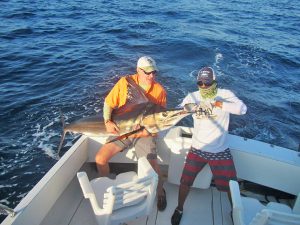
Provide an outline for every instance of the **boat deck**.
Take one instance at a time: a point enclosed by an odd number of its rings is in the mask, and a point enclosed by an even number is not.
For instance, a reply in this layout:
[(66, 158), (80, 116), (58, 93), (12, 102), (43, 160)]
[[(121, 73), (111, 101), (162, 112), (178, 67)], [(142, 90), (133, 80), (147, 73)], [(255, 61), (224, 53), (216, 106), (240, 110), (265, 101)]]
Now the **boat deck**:
[[(188, 225), (195, 224), (195, 221), (201, 221), (201, 224), (211, 225), (215, 224), (222, 225), (231, 225), (230, 209), (226, 193), (225, 195), (214, 188), (210, 188), (205, 190), (193, 189), (187, 199), (181, 223), (181, 225)], [(164, 185), (167, 195), (167, 199), (168, 205), (165, 211), (160, 212), (154, 207), (152, 214), (149, 218), (140, 219), (126, 224), (136, 225), (140, 225), (144, 224), (151, 225), (157, 224), (162, 225), (167, 225), (171, 224), (170, 219), (176, 206), (177, 202), (178, 186), (168, 183)], [(70, 225), (83, 225), (81, 224), (97, 225), (95, 221), (91, 206), (88, 200), (82, 199), (78, 208), (75, 214), (70, 222)]]
[[(213, 187), (206, 189), (200, 189), (192, 188), (190, 193), (187, 198), (184, 208), (184, 213), (181, 221), (181, 225), (199, 224), (195, 221), (201, 221), (201, 224), (212, 225), (232, 225), (230, 213), (231, 207), (226, 193), (220, 192)], [(57, 224), (64, 225), (97, 225), (92, 209), (88, 200), (84, 198), (76, 176), (43, 221), (43, 225)], [(149, 217), (126, 223), (132, 225), (140, 225), (144, 224), (151, 225), (167, 225), (171, 224), (170, 220), (176, 206), (177, 206), (178, 186), (170, 183), (165, 182), (164, 187), (166, 191), (167, 199), (167, 208), (162, 212), (158, 211), (155, 204), (151, 216)], [(83, 169), (89, 174), (91, 180), (95, 175), (95, 169), (89, 166)]]

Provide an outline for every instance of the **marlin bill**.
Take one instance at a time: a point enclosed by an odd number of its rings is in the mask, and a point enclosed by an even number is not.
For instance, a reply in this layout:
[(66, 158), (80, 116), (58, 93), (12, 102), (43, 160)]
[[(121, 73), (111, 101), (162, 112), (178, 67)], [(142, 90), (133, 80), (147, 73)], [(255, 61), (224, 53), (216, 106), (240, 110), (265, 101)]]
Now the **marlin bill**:
[[(120, 130), (119, 135), (123, 137), (127, 137), (126, 134), (133, 134), (138, 126), (146, 129), (148, 132), (153, 134), (168, 129), (177, 124), (180, 120), (194, 112), (195, 112), (196, 104), (187, 104), (184, 108), (178, 109), (166, 109), (159, 105), (149, 102), (146, 103), (141, 103), (126, 109), (127, 110), (118, 109), (114, 111), (112, 115), (112, 119), (117, 126), (118, 126)], [(111, 133), (107, 133), (105, 125), (103, 120), (102, 115), (97, 115), (93, 116), (87, 117), (78, 120), (70, 124), (65, 125), (64, 127), (62, 136), (58, 151), (58, 154), (62, 146), (65, 135), (67, 132), (83, 134), (89, 136), (111, 136)]]

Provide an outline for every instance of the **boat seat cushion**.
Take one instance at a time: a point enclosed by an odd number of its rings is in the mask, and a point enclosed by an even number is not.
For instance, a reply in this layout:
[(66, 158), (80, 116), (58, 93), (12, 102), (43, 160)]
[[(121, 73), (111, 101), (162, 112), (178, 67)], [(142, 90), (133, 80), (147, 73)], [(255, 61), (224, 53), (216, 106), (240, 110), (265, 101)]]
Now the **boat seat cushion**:
[(233, 217), (234, 225), (278, 225), (289, 224), (298, 225), (300, 220), (300, 215), (294, 212), (297, 212), (297, 210), (294, 210), (295, 206), (297, 209), (298, 199), (297, 199), (293, 209), (288, 206), (284, 204), (273, 202), (264, 205), (256, 199), (248, 197), (242, 197), (240, 194), (239, 186), (236, 181), (230, 180), (230, 190), (233, 208)]
[(122, 173), (116, 176), (116, 180), (115, 178), (114, 180), (107, 177), (102, 177), (96, 178), (90, 181), (91, 184), (95, 193), (96, 198), (98, 202), (101, 207), (103, 206), (103, 201), (104, 195), (111, 186), (115, 186), (124, 183), (129, 182), (138, 178), (137, 174), (135, 172), (131, 171), (129, 172)]

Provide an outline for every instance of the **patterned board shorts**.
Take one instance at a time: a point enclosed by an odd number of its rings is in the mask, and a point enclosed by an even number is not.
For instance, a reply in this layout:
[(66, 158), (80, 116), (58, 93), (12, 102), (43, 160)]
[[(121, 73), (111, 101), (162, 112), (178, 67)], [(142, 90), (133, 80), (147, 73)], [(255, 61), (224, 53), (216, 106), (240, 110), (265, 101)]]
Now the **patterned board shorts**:
[[(139, 158), (144, 156), (148, 159), (157, 159), (156, 142), (156, 137), (144, 137), (140, 138), (127, 138), (122, 140), (118, 140), (114, 142), (116, 145), (122, 148), (122, 151), (127, 149), (131, 147), (134, 147), (137, 158)], [(110, 140), (111, 140), (115, 138), (115, 136), (112, 136), (107, 139)]]
[(219, 191), (223, 191), (228, 192), (229, 190), (229, 180), (237, 180), (235, 166), (229, 149), (218, 153), (211, 153), (191, 148), (186, 158), (185, 164), (181, 178), (181, 183), (188, 186), (192, 186), (195, 179), (197, 175), (208, 162), (210, 167), (213, 174), (213, 178), (216, 186)]

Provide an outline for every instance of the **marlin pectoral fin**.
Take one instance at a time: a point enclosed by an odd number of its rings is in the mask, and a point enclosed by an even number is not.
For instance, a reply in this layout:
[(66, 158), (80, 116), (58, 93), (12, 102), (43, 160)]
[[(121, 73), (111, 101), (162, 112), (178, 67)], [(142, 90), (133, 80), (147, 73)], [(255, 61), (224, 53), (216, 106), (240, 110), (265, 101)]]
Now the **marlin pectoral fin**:
[(141, 127), (137, 129), (132, 131), (119, 136), (107, 142), (106, 143), (106, 144), (114, 142), (118, 140), (121, 140), (126, 138), (130, 136), (131, 135), (138, 133), (138, 132), (143, 130), (144, 128), (142, 125)]

